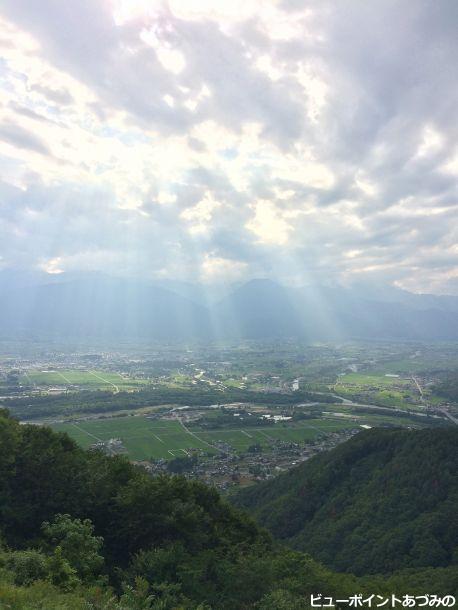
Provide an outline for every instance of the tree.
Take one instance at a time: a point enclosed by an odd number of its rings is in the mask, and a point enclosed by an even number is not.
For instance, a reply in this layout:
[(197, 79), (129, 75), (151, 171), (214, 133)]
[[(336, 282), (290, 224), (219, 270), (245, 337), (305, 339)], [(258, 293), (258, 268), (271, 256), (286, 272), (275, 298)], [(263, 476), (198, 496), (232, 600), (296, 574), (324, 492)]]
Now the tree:
[(3, 554), (2, 560), (7, 570), (13, 573), (13, 582), (17, 585), (28, 585), (37, 580), (45, 580), (49, 573), (47, 561), (47, 557), (42, 553), (36, 550), (27, 550), (23, 551), (15, 551)]
[(73, 519), (68, 515), (57, 514), (52, 523), (44, 522), (42, 526), (43, 533), (50, 543), (57, 546), (63, 559), (67, 561), (82, 581), (88, 583), (97, 580), (104, 565), (104, 557), (99, 553), (103, 544), (103, 538), (93, 535), (93, 526), (90, 520)]
[(197, 463), (197, 460), (196, 456), (182, 456), (173, 459), (168, 462), (167, 466), (167, 470), (171, 473), (176, 474), (180, 474), (191, 471)]
[(256, 605), (257, 610), (308, 610), (310, 606), (305, 599), (295, 595), (287, 590), (280, 589), (272, 592), (263, 597), (257, 606)]
[(58, 545), (47, 561), (47, 566), (49, 575), (48, 578), (52, 584), (64, 590), (70, 590), (76, 587), (81, 582), (77, 575), (77, 571), (72, 567), (67, 559), (63, 555), (62, 548)]

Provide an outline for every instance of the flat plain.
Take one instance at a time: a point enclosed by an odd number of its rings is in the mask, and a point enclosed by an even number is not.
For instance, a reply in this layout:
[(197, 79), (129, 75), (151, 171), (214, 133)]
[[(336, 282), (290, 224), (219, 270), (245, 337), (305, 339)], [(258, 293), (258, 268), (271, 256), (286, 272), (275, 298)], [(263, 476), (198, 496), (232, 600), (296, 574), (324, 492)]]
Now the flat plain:
[(46, 388), (53, 387), (67, 387), (72, 386), (81, 389), (106, 389), (112, 391), (118, 391), (145, 385), (148, 381), (134, 379), (130, 377), (124, 376), (119, 373), (92, 369), (85, 370), (75, 369), (54, 369), (50, 370), (30, 370), (22, 375), (21, 380), (22, 384), (31, 384), (35, 386)]
[[(219, 453), (218, 447), (227, 445), (236, 453), (247, 451), (250, 446), (259, 444), (266, 449), (276, 441), (307, 443), (329, 433), (358, 428), (364, 426), (376, 426), (387, 422), (387, 417), (370, 414), (357, 417), (349, 416), (343, 411), (339, 414), (297, 422), (281, 422), (271, 425), (255, 427), (242, 425), (228, 429), (204, 430), (197, 427), (185, 427), (176, 419), (158, 419), (140, 415), (95, 419), (86, 419), (73, 422), (57, 423), (52, 425), (54, 430), (68, 433), (84, 449), (98, 442), (116, 438), (120, 439), (127, 453), (132, 460), (169, 459), (187, 454), (194, 449), (211, 454)], [(392, 426), (413, 423), (407, 418), (392, 417)]]

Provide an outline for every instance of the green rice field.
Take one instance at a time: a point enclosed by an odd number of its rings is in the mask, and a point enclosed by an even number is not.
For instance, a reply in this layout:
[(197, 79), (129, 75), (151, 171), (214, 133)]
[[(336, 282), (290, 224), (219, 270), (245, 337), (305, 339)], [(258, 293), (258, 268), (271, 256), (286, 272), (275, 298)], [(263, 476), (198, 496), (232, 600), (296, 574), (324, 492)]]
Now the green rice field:
[(411, 384), (411, 379), (406, 379), (400, 376), (396, 377), (389, 374), (379, 375), (374, 375), (353, 373), (349, 373), (339, 377), (337, 384), (363, 386), (405, 386), (409, 387)]
[(54, 370), (28, 371), (22, 375), (21, 382), (24, 384), (30, 384), (40, 387), (63, 387), (76, 386), (80, 389), (110, 389), (114, 391), (118, 391), (146, 384), (147, 380), (138, 380), (122, 376), (118, 373), (96, 370), (62, 369)]
[(114, 438), (120, 438), (131, 459), (136, 460), (143, 460), (163, 458), (168, 459), (184, 455), (191, 449), (198, 449), (215, 453), (216, 450), (207, 445), (202, 441), (185, 431), (178, 421), (170, 420), (160, 420), (139, 416), (133, 416), (95, 420), (85, 420), (72, 423), (53, 424), (53, 430), (66, 432), (78, 442), (82, 447), (86, 448), (100, 440), (104, 441)]
[(390, 407), (390, 406), (413, 409), (417, 408), (414, 403), (420, 403), (420, 395), (413, 379), (402, 375), (389, 374), (379, 375), (369, 374), (350, 373), (339, 377), (334, 387), (335, 391), (344, 397), (358, 394), (363, 397), (363, 401), (370, 403), (374, 401), (378, 404)]
[(353, 422), (319, 420), (293, 427), (280, 424), (263, 428), (255, 428), (207, 431), (200, 431), (192, 429), (188, 432), (178, 421), (152, 419), (141, 416), (124, 417), (52, 424), (53, 430), (66, 432), (85, 449), (100, 440), (104, 441), (114, 438), (120, 438), (131, 459), (142, 460), (162, 458), (171, 459), (192, 449), (196, 449), (215, 454), (218, 450), (210, 445), (219, 442), (228, 443), (237, 451), (246, 451), (250, 445), (258, 443), (266, 447), (275, 439), (299, 442), (315, 439), (319, 434), (356, 426)]
[[(214, 445), (219, 442), (228, 444), (237, 452), (245, 452), (251, 444), (259, 444), (268, 448), (276, 440), (299, 442), (312, 441), (321, 435), (346, 429), (357, 428), (362, 425), (376, 426), (387, 422), (387, 418), (370, 415), (356, 418), (334, 417), (330, 416), (296, 423), (283, 423), (262, 427), (251, 427), (205, 431), (194, 428), (185, 428), (176, 420), (154, 419), (143, 416), (130, 416), (52, 424), (53, 430), (66, 432), (85, 449), (98, 441), (106, 441), (112, 438), (120, 438), (130, 458), (134, 460), (165, 459), (186, 455), (193, 448), (212, 454), (217, 453), (218, 449)], [(408, 419), (392, 418), (395, 425), (411, 424)]]

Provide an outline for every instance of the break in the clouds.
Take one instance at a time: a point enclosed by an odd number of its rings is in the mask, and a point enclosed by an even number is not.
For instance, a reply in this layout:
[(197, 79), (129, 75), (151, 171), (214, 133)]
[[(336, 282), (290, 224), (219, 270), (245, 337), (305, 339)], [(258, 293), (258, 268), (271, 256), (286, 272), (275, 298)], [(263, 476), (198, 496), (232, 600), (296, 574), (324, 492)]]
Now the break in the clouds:
[(458, 5), (456, 1), (264, 0), (86, 0), (3, 0), (0, 9), (0, 265), (6, 268), (43, 269), (51, 273), (69, 270), (99, 270), (118, 274), (214, 282), (269, 276), (289, 282), (369, 280), (387, 282), (418, 292), (458, 293), (458, 103), (457, 58)]

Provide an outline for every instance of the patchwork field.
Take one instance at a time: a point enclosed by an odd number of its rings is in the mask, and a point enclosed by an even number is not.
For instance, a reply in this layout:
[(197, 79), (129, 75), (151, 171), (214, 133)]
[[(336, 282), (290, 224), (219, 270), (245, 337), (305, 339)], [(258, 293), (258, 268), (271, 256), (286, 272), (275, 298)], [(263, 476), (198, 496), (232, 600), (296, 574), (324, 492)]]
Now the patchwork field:
[(221, 442), (230, 444), (236, 451), (245, 452), (252, 444), (259, 444), (264, 447), (268, 447), (276, 440), (300, 443), (314, 440), (318, 437), (330, 433), (359, 427), (361, 423), (365, 423), (367, 418), (348, 418), (331, 417), (327, 418), (312, 419), (305, 422), (291, 423), (278, 423), (272, 426), (258, 427), (251, 426), (229, 429), (197, 431), (198, 436), (210, 443)]
[(374, 426), (390, 423), (394, 425), (413, 424), (408, 418), (390, 418), (370, 414), (355, 417), (332, 416), (295, 423), (279, 423), (272, 426), (210, 430), (201, 430), (197, 428), (186, 429), (176, 420), (153, 419), (142, 416), (131, 416), (53, 424), (53, 430), (66, 432), (85, 449), (97, 441), (106, 441), (113, 438), (120, 438), (130, 458), (134, 460), (171, 459), (180, 455), (184, 455), (192, 449), (198, 449), (213, 454), (219, 451), (213, 445), (220, 443), (227, 443), (237, 452), (245, 452), (251, 445), (259, 444), (267, 449), (275, 439), (300, 443), (313, 440), (321, 435), (346, 429), (352, 429), (367, 425)]
[(135, 416), (96, 420), (87, 420), (71, 423), (53, 424), (53, 429), (57, 431), (65, 431), (83, 447), (87, 448), (97, 441), (106, 441), (112, 438), (120, 438), (130, 457), (135, 460), (142, 460), (162, 458), (169, 459), (184, 454), (191, 449), (200, 449), (210, 453), (218, 452), (211, 445), (219, 442), (228, 443), (237, 451), (246, 451), (250, 445), (257, 444), (268, 446), (274, 439), (298, 442), (315, 439), (319, 434), (354, 427), (355, 422), (341, 421), (313, 420), (309, 423), (293, 427), (280, 424), (263, 428), (255, 428), (207, 431), (186, 431), (178, 421), (150, 419), (146, 417)]
[(275, 440), (301, 442), (315, 439), (320, 433), (310, 427), (292, 428), (269, 427), (263, 428), (240, 429), (222, 430), (208, 432), (199, 432), (198, 436), (210, 443), (220, 442), (227, 443), (237, 452), (245, 452), (252, 445), (258, 444), (264, 447), (268, 447)]
[(81, 389), (110, 389), (116, 391), (144, 385), (147, 381), (124, 377), (118, 373), (96, 370), (62, 369), (54, 370), (28, 371), (22, 375), (21, 382), (25, 384), (31, 384), (41, 387), (61, 387), (76, 386)]
[(144, 417), (134, 416), (136, 417), (124, 417), (99, 420), (88, 420), (71, 423), (56, 424), (52, 426), (54, 430), (66, 432), (76, 440), (82, 447), (86, 448), (98, 441), (106, 441), (112, 438), (120, 438), (131, 459), (136, 460), (143, 460), (163, 458), (170, 459), (179, 455), (185, 455), (186, 451), (194, 448), (212, 452), (217, 452), (197, 438), (185, 431), (178, 421), (162, 420), (155, 420)]
[(415, 403), (421, 403), (421, 397), (415, 382), (413, 378), (404, 374), (382, 374), (378, 375), (372, 374), (351, 373), (339, 376), (334, 387), (335, 391), (340, 395), (344, 397), (351, 397), (359, 396), (359, 400), (368, 403), (374, 402), (383, 406), (416, 409)]

